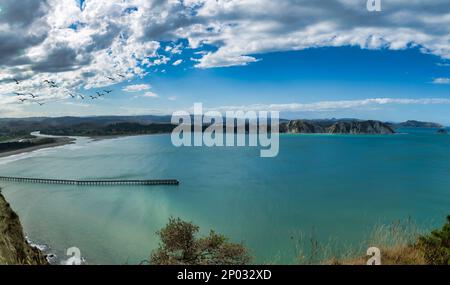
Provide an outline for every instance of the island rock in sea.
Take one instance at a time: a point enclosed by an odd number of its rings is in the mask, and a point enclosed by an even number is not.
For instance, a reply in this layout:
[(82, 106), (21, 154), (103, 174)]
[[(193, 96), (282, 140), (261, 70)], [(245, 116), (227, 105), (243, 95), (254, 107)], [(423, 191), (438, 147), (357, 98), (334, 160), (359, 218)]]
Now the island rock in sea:
[(12, 210), (0, 191), (0, 265), (47, 265), (48, 263), (42, 253), (38, 249), (31, 246), (27, 243), (18, 215)]
[(439, 129), (437, 132), (437, 134), (448, 134), (448, 131), (445, 129)]
[(392, 127), (382, 122), (371, 120), (366, 121), (354, 120), (342, 120), (338, 121), (332, 120), (295, 120), (280, 124), (280, 132), (285, 133), (303, 133), (307, 134), (318, 133), (341, 134), (391, 134), (395, 133)]

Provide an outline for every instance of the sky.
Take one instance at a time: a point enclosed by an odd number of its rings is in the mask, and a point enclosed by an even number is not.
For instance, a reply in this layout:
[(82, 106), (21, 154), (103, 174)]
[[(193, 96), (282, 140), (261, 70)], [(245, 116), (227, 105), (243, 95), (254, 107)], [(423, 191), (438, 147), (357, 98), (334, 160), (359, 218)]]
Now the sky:
[[(194, 102), (203, 103), (205, 110), (278, 110), (283, 118), (351, 118), (401, 121), (412, 119), (439, 122), (450, 126), (450, 6), (448, 0), (381, 0), (382, 10), (378, 12), (367, 11), (366, 0), (151, 0), (0, 0), (0, 117), (63, 116), (170, 114), (175, 111), (192, 109)], [(98, 92), (106, 95), (94, 99)]]

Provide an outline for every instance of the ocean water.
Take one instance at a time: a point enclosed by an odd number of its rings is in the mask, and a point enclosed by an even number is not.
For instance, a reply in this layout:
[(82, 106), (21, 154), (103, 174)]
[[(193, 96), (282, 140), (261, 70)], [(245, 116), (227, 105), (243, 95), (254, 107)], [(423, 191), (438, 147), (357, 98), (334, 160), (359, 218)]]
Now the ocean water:
[(228, 236), (233, 241), (246, 243), (255, 259), (254, 263), (294, 263), (298, 254), (296, 246), (297, 236), (313, 234), (319, 241), (335, 240), (345, 245), (356, 245), (366, 238), (376, 224), (411, 218), (418, 224), (431, 228), (442, 224), (446, 215), (450, 214), (450, 135), (434, 135), (435, 130), (402, 130), (402, 134), (373, 136), (319, 135), (281, 135), (279, 156), (275, 158), (260, 158), (258, 148), (174, 148), (168, 135), (141, 136), (97, 141), (81, 140), (76, 144), (0, 159), (0, 175), (27, 177), (69, 179), (178, 179), (181, 183), (179, 187), (84, 187), (53, 185), (38, 185), (0, 182), (3, 193), (19, 215), (28, 236), (34, 242), (47, 245), (62, 259), (66, 249), (75, 246), (80, 249), (89, 264), (135, 264), (147, 258), (159, 243), (155, 232), (166, 224), (170, 217), (180, 217), (199, 225), (203, 234), (213, 229)]

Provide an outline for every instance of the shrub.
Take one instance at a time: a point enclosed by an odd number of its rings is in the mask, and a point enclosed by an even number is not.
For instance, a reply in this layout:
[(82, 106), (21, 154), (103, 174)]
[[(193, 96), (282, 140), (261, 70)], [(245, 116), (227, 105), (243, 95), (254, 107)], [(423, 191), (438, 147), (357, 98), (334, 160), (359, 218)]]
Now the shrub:
[(195, 235), (199, 232), (199, 227), (189, 222), (171, 218), (166, 226), (156, 234), (161, 238), (161, 243), (158, 249), (151, 254), (150, 259), (150, 263), (156, 265), (241, 265), (248, 264), (251, 260), (247, 250), (243, 244), (230, 243), (226, 237), (211, 231), (209, 235), (198, 239)]
[(421, 249), (424, 253), (425, 258), (428, 264), (435, 265), (450, 265), (450, 214), (447, 218), (447, 222), (441, 230), (437, 230), (433, 231), (428, 235), (420, 237), (418, 244)]

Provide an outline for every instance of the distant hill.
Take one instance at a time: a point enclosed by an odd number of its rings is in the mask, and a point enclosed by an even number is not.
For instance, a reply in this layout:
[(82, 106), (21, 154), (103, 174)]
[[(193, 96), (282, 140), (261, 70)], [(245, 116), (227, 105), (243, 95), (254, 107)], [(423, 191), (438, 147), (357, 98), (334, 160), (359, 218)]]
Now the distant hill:
[[(51, 118), (41, 117), (17, 119), (0, 119), (0, 137), (12, 137), (25, 136), (34, 131), (41, 131), (48, 134), (67, 136), (71, 135), (84, 136), (106, 136), (143, 134), (166, 133), (171, 132), (174, 127), (171, 123), (171, 116), (163, 116), (145, 115), (143, 116), (109, 116), (87, 117), (65, 117)], [(289, 133), (324, 133), (347, 134), (385, 134), (394, 133), (396, 128), (443, 128), (440, 124), (428, 122), (421, 122), (412, 120), (401, 123), (386, 123), (374, 120), (344, 119), (333, 119), (299, 120), (280, 120), (280, 132)]]
[(442, 128), (443, 126), (437, 123), (429, 122), (424, 122), (412, 120), (408, 120), (408, 121), (401, 123), (389, 123), (390, 126), (394, 128)]

